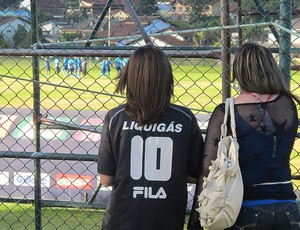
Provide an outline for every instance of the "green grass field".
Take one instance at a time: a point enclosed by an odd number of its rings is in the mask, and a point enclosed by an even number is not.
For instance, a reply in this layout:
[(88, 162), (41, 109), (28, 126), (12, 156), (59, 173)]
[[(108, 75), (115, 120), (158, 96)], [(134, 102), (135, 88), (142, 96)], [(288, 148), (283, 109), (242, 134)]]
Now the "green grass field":
[[(59, 77), (55, 77), (53, 68), (49, 78), (45, 77), (44, 61), (40, 59), (40, 69), (41, 107), (47, 109), (66, 110), (70, 109), (85, 110), (108, 110), (125, 101), (120, 95), (113, 95), (115, 87), (116, 81), (112, 80), (118, 75), (113, 67), (111, 73), (111, 78), (100, 78), (99, 61), (91, 60), (88, 63), (88, 75), (83, 79), (79, 79), (67, 77), (61, 72)], [(188, 65), (173, 65), (175, 81), (175, 92), (174, 103), (186, 106), (198, 113), (202, 111), (212, 112), (215, 106), (222, 101), (222, 82), (221, 78), (222, 70), (220, 65), (217, 64), (212, 66)], [(6, 58), (2, 57), (0, 60), (1, 65), (0, 68), (1, 77), (0, 86), (2, 90), (1, 95), (7, 103), (3, 106), (16, 108), (23, 107), (33, 107), (33, 102), (32, 98), (33, 94), (32, 73), (32, 69), (31, 58)], [(293, 72), (291, 87), (296, 94), (300, 95), (300, 90), (298, 82), (300, 82), (300, 73)], [(232, 94), (237, 94), (233, 89)]]
[[(96, 209), (87, 209), (65, 208), (42, 208), (42, 230), (57, 230), (59, 229), (64, 230), (69, 229), (75, 230), (86, 229), (93, 230), (100, 229), (102, 219), (104, 214), (104, 210)], [(21, 230), (26, 229), (31, 230), (35, 229), (35, 221), (34, 223), (35, 213), (34, 206), (30, 204), (2, 203), (0, 206), (0, 210), (1, 230), (10, 230), (8, 229)]]
[[(79, 110), (85, 109), (89, 110), (97, 108), (100, 110), (108, 110), (125, 101), (120, 95), (113, 96), (116, 81), (112, 80), (118, 75), (113, 67), (110, 79), (100, 78), (99, 62), (88, 61), (88, 75), (83, 79), (68, 78), (61, 72), (58, 78), (54, 76), (54, 69), (51, 70), (52, 77), (45, 78), (46, 73), (43, 60), (40, 60), (40, 67), (41, 106), (50, 109), (65, 110), (75, 108)], [(215, 106), (215, 103), (211, 103), (211, 97), (216, 104), (222, 99), (220, 94), (221, 84), (220, 76), (221, 70), (221, 66), (215, 66), (212, 68), (209, 66), (174, 66), (174, 74), (176, 81), (174, 102), (188, 107), (197, 111), (212, 111)], [(4, 106), (17, 108), (22, 106), (31, 107), (33, 106), (32, 94), (33, 95), (32, 73), (31, 58), (21, 58), (5, 59), (0, 59), (1, 64), (0, 69), (2, 76), (0, 86), (3, 90), (2, 95), (8, 103)]]
[[(102, 219), (104, 215), (105, 210), (95, 209), (88, 209), (66, 208), (56, 208), (53, 207), (49, 208), (42, 208), (42, 229), (45, 230), (99, 230), (101, 227)], [(35, 219), (35, 213), (34, 206), (30, 204), (4, 203), (0, 204), (0, 217), (1, 223), (0, 230), (21, 230), (25, 229), (30, 230), (34, 230), (35, 228), (34, 217)], [(186, 218), (186, 223), (187, 223), (189, 216), (187, 213)]]

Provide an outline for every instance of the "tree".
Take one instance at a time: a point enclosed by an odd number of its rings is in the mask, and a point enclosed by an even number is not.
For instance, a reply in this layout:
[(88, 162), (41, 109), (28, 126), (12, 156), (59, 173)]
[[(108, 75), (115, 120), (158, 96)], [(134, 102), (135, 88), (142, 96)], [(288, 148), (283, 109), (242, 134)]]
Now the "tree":
[(150, 15), (154, 14), (155, 10), (156, 12), (155, 0), (141, 0), (137, 6), (135, 7), (135, 11), (136, 11), (138, 15)]
[(79, 8), (80, 0), (65, 0), (65, 2), (69, 7), (73, 9), (74, 8)]
[[(30, 47), (31, 44), (32, 46), (32, 32), (33, 34), (32, 30), (31, 30), (27, 32), (26, 38), (24, 38), (24, 42), (22, 43), (22, 47), (26, 47), (26, 48)], [(38, 28), (37, 32), (38, 34), (38, 40), (41, 40), (43, 35), (42, 28)]]
[(37, 13), (36, 15), (38, 23), (39, 24), (41, 24), (52, 19), (53, 16), (50, 14), (48, 14), (44, 12), (40, 9), (37, 9)]
[[(253, 1), (243, 1), (242, 8), (243, 12), (259, 11), (260, 9), (266, 12), (266, 16), (267, 16), (269, 20), (273, 22), (279, 19), (280, 19), (279, 16), (281, 3), (284, 3), (284, 1), (276, 0), (265, 0), (263, 1), (258, 1), (259, 5), (255, 4), (257, 3)], [(266, 40), (268, 40), (268, 34), (266, 33), (265, 32), (263, 27), (246, 27), (244, 28), (243, 29), (243, 39), (247, 42), (257, 41), (259, 40), (262, 42)], [(258, 15), (250, 15), (246, 17), (243, 17), (243, 23), (246, 24), (250, 24), (259, 23), (265, 21), (265, 19), (262, 14)], [(293, 10), (297, 9), (300, 5), (300, 0), (292, 0), (292, 4)]]
[(80, 10), (77, 10), (73, 9), (73, 10), (69, 12), (66, 16), (66, 18), (75, 22), (79, 22), (83, 20), (81, 16), (82, 16)]
[(188, 0), (188, 4), (191, 8), (192, 12), (191, 17), (191, 22), (192, 24), (200, 22), (204, 16), (203, 15), (203, 11), (204, 13), (207, 9), (207, 8), (212, 1), (210, 0), (200, 0), (202, 1), (196, 0)]
[(2, 34), (0, 34), (0, 48), (8, 48), (9, 46), (7, 42), (5, 40)]
[(204, 37), (204, 33), (202, 32), (196, 32), (193, 36), (192, 38), (195, 45), (196, 46), (201, 46), (203, 42)]
[(19, 48), (26, 48), (24, 47), (28, 48), (30, 46), (30, 42), (29, 44), (25, 44), (29, 42), (28, 41), (27, 37), (30, 36), (29, 32), (26, 30), (24, 26), (20, 25), (18, 25), (18, 27), (16, 31), (14, 36), (13, 37), (14, 45)]
[[(265, 11), (274, 11), (274, 10), (278, 11), (280, 10), (280, 6), (281, 2), (280, 0), (263, 0), (265, 1), (260, 1), (261, 6), (262, 6)], [(243, 1), (242, 8), (248, 10), (253, 10), (257, 9), (257, 6), (254, 1)], [(293, 9), (299, 7), (300, 1), (300, 0), (292, 0)]]
[[(198, 32), (193, 36), (193, 40), (194, 44), (199, 46), (202, 45), (211, 45), (215, 44), (220, 41), (221, 38), (219, 30), (208, 30), (206, 31)], [(199, 22), (194, 24), (194, 27), (197, 28), (205, 28), (218, 27), (221, 23), (220, 18), (218, 17), (203, 17), (203, 19)]]
[(60, 36), (60, 41), (64, 41), (62, 42), (69, 41), (74, 41), (79, 38), (80, 34), (79, 32), (75, 33), (69, 33), (71, 32), (67, 33), (67, 32), (63, 34)]

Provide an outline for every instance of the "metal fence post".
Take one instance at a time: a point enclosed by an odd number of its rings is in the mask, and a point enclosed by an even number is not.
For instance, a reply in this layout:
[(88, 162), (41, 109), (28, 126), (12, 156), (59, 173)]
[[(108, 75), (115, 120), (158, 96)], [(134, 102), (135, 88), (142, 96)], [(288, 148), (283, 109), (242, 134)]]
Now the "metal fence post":
[[(40, 112), (40, 85), (39, 80), (40, 82), (39, 75), (39, 60), (37, 55), (32, 56), (33, 74), (33, 79), (34, 77), (33, 86), (33, 102), (34, 108), (33, 121), (35, 125), (34, 132), (34, 143), (36, 152), (40, 152), (40, 124), (39, 120)], [(35, 229), (38, 230), (42, 229), (42, 223), (41, 218), (42, 214), (41, 207), (41, 174), (40, 159), (34, 159), (34, 187), (35, 197), (34, 201), (35, 207)], [(32, 33), (31, 34), (32, 44), (36, 44), (38, 41), (38, 23), (37, 19), (36, 0), (31, 0), (31, 29)]]
[[(279, 61), (279, 65), (281, 69), (284, 80), (287, 86), (290, 87), (291, 65), (291, 56), (290, 58), (291, 50), (291, 34), (285, 31), (281, 31), (280, 42), (279, 51), (280, 57)], [(287, 29), (291, 29), (292, 8), (292, 1), (290, 0), (281, 0), (280, 3), (280, 15), (281, 25)]]
[[(221, 49), (222, 69), (222, 101), (225, 101), (227, 97), (230, 97), (230, 49), (231, 45), (230, 44), (231, 40), (230, 37), (231, 35), (228, 29), (222, 29), (221, 32), (221, 42), (222, 40)], [(227, 26), (230, 24), (229, 9), (229, 1), (227, 0), (221, 0), (221, 10), (222, 8), (221, 15), (221, 25), (223, 26)]]

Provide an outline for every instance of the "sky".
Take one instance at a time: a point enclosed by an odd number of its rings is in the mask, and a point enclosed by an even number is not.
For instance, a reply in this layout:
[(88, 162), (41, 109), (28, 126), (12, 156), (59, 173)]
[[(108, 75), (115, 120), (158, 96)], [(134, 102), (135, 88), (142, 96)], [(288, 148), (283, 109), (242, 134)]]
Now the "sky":
[(25, 1), (21, 2), (20, 6), (21, 4), (21, 8), (22, 6), (29, 9), (30, 11), (30, 0), (23, 0)]

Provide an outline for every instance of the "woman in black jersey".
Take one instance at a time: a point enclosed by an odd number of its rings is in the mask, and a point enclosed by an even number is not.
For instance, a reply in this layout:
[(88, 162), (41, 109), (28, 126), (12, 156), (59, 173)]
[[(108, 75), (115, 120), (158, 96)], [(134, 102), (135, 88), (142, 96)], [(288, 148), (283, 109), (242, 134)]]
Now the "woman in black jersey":
[[(271, 52), (262, 45), (248, 43), (241, 46), (236, 53), (233, 63), (233, 80), (237, 80), (240, 87), (240, 93), (235, 99), (235, 113), (237, 138), (239, 145), (239, 161), (242, 173), (244, 186), (244, 198), (241, 210), (235, 225), (228, 229), (263, 230), (283, 230), (290, 229), (295, 230), (299, 229), (300, 217), (295, 195), (291, 181), (291, 171), (289, 162), (298, 127), (298, 116), (295, 101), (299, 104), (299, 99), (290, 92), (284, 82), (277, 64)], [(202, 177), (207, 175), (210, 162), (216, 158), (217, 146), (220, 135), (220, 128), (224, 115), (224, 104), (220, 104), (214, 110), (209, 123), (204, 152), (208, 156), (204, 159)], [(193, 214), (189, 229), (201, 229), (197, 220)]]
[(102, 224), (102, 230), (182, 230), (184, 226), (187, 198), (187, 182), (196, 182), (202, 157), (203, 138), (194, 114), (189, 109), (171, 103), (174, 85), (171, 64), (163, 51), (153, 46), (144, 46), (137, 49), (130, 58), (128, 63), (119, 76), (116, 92), (126, 95), (126, 103), (109, 111), (105, 117), (101, 138), (98, 160), (98, 169), (102, 186), (113, 186), (111, 195)]

